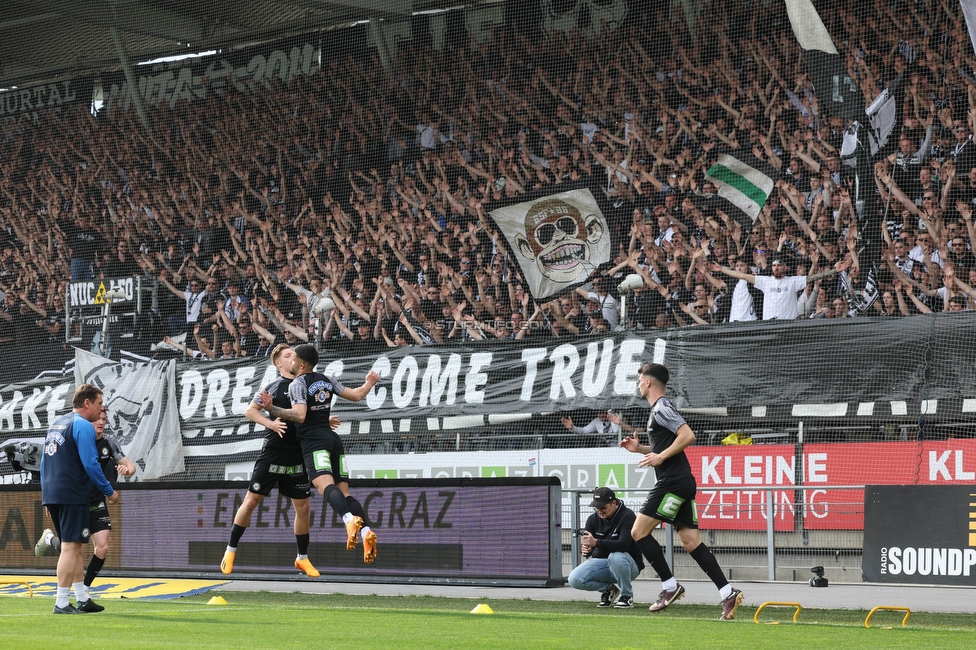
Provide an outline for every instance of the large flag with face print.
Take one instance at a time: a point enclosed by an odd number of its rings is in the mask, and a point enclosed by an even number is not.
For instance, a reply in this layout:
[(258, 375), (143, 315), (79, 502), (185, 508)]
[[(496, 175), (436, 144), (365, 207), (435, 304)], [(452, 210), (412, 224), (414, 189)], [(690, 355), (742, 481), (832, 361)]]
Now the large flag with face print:
[(184, 471), (184, 457), (179, 417), (179, 401), (176, 395), (175, 360), (140, 363), (118, 363), (76, 348), (75, 367), (76, 386), (85, 383), (94, 384), (104, 392), (103, 401), (107, 414), (106, 433), (113, 435), (128, 457), (137, 465), (137, 480), (151, 480)]
[(510, 260), (517, 263), (531, 296), (540, 301), (550, 298), (586, 282), (593, 271), (611, 260), (611, 234), (606, 217), (592, 191), (584, 186), (567, 191), (540, 195), (524, 195), (522, 201), (495, 208), (489, 214), (506, 240)]

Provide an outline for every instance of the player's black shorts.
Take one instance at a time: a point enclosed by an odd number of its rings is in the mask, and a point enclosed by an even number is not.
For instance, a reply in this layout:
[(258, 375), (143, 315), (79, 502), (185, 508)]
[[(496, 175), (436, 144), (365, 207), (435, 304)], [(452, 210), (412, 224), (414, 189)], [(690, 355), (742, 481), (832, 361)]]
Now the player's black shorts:
[(71, 504), (47, 504), (57, 535), (63, 542), (70, 542), (87, 543), (90, 533), (89, 505)]
[(330, 431), (310, 431), (302, 434), (301, 443), (305, 465), (310, 481), (321, 475), (331, 475), (336, 483), (349, 481), (349, 473), (343, 444), (339, 436)]
[(694, 477), (682, 480), (664, 483), (659, 483), (654, 486), (640, 509), (640, 513), (646, 516), (672, 524), (677, 528), (698, 528), (698, 522), (695, 502), (697, 487)]
[(91, 534), (104, 530), (111, 530), (112, 527), (108, 509), (104, 499), (98, 502), (90, 504), (89, 509), (89, 515), (90, 521), (89, 526)]
[[(255, 463), (250, 479), (249, 491), (264, 496), (268, 496), (273, 488), (277, 485), (280, 494), (292, 499), (306, 499), (310, 497), (311, 486), (309, 477), (305, 470), (305, 466), (300, 462), (290, 465), (286, 465), (271, 462), (262, 456)], [(300, 460), (296, 456), (293, 460)]]

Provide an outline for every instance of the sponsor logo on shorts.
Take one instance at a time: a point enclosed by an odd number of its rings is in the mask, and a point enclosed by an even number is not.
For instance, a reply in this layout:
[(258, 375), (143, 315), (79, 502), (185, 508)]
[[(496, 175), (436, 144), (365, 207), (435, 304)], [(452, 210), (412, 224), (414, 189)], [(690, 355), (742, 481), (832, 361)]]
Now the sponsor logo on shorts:
[(277, 474), (292, 475), (305, 473), (304, 466), (302, 465), (291, 465), (287, 466), (285, 465), (271, 464), (269, 467), (269, 472), (273, 474)]
[(90, 535), (90, 529), (88, 528), (84, 528), (81, 532), (83, 538), (88, 538)]
[(258, 491), (261, 489), (261, 485), (259, 482), (255, 482), (254, 484), (253, 482), (252, 488), (254, 491)]
[(313, 452), (313, 457), (314, 467), (316, 471), (328, 472), (332, 472), (332, 468), (331, 457), (329, 451), (325, 450), (321, 451)]
[(671, 493), (667, 493), (662, 499), (657, 511), (658, 513), (663, 515), (668, 518), (673, 519), (677, 514), (685, 500)]

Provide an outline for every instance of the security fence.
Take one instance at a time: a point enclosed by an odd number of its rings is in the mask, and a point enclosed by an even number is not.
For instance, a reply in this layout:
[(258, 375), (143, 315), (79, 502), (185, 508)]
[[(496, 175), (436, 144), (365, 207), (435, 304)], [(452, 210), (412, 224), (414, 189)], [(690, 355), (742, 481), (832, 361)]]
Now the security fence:
[[(833, 582), (862, 582), (861, 563), (863, 530), (809, 530), (804, 522), (824, 516), (824, 508), (840, 509), (845, 517), (863, 518), (864, 485), (814, 487), (790, 486), (788, 491), (796, 496), (787, 504), (777, 498), (781, 489), (740, 487), (708, 489), (707, 498), (713, 505), (698, 503), (702, 539), (714, 552), (729, 580), (807, 581), (816, 575), (811, 569), (822, 567), (824, 577)], [(582, 561), (580, 553), (580, 533), (592, 509), (588, 507), (592, 490), (564, 490), (569, 498), (569, 506), (564, 498), (564, 521), (568, 515), (570, 526), (563, 531), (563, 566), (565, 576)], [(663, 524), (652, 533), (665, 550), (666, 557), (677, 579), (702, 579), (706, 576), (682, 546), (671, 526)], [(759, 522), (756, 530), (713, 530), (700, 518), (705, 508), (716, 508), (718, 517), (752, 520)], [(639, 509), (645, 494), (628, 492), (622, 499), (636, 513)], [(817, 498), (827, 493), (855, 494), (860, 498), (847, 500), (829, 499), (829, 505)], [(792, 530), (780, 530), (776, 523), (789, 513), (793, 514), (794, 526)], [(658, 579), (649, 566), (642, 573), (641, 579)], [(699, 500), (706, 491), (699, 491)], [(720, 505), (713, 504), (717, 497)]]

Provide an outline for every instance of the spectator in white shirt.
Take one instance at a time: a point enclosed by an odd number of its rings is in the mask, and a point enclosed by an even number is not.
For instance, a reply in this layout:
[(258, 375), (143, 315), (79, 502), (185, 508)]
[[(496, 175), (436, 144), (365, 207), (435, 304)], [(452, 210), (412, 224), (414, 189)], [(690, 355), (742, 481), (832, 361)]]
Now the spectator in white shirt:
[(620, 424), (611, 421), (610, 414), (608, 410), (599, 410), (595, 418), (585, 426), (581, 427), (575, 426), (571, 417), (563, 417), (559, 420), (567, 430), (580, 435), (597, 435), (602, 436), (604, 441), (607, 445), (616, 446), (619, 442), (622, 429)]

